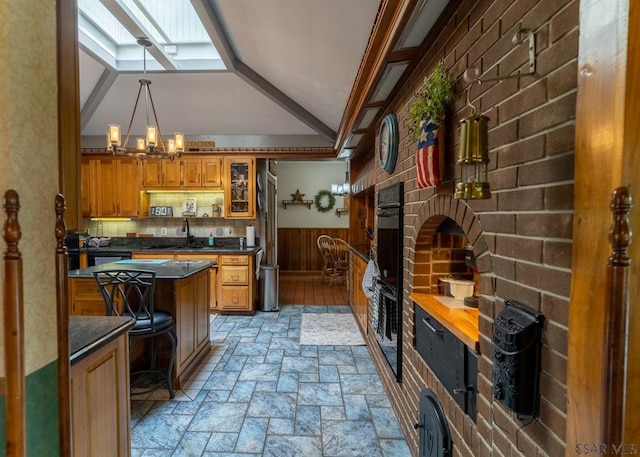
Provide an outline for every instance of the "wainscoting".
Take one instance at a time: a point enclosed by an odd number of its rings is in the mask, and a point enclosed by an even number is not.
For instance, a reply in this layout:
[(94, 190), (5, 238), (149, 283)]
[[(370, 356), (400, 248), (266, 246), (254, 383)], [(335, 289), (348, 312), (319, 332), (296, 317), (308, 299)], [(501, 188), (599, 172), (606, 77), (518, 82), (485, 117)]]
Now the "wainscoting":
[(336, 238), (341, 238), (348, 242), (348, 228), (278, 228), (278, 263), (281, 271), (320, 271), (322, 267), (323, 263), (316, 241), (318, 237), (323, 234)]

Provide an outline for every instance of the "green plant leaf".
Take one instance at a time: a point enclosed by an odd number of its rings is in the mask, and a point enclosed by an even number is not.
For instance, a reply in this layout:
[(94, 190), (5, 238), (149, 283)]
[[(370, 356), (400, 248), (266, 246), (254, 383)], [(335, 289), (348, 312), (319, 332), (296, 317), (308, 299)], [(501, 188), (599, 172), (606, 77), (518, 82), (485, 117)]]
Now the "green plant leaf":
[(411, 128), (413, 132), (414, 141), (418, 140), (420, 133), (420, 125), (421, 121), (431, 119), (433, 123), (438, 123), (444, 118), (447, 105), (453, 101), (455, 95), (454, 88), (455, 83), (448, 73), (442, 60), (436, 66), (433, 73), (424, 79), (423, 83), (416, 93), (417, 99), (409, 108), (409, 113), (412, 123)]

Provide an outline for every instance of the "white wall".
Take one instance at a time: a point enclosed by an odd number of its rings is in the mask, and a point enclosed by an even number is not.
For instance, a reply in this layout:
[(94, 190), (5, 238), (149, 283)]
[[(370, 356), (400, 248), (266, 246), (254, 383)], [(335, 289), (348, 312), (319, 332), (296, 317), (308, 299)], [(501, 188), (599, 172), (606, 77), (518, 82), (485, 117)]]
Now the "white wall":
[(289, 206), (285, 209), (282, 205), (282, 200), (290, 200), (297, 189), (304, 195), (303, 199), (313, 201), (318, 192), (324, 189), (331, 190), (331, 184), (344, 183), (348, 163), (339, 161), (308, 161), (302, 162), (286, 161), (278, 160), (278, 227), (285, 228), (347, 228), (349, 221), (348, 214), (343, 214), (339, 218), (335, 211), (338, 208), (343, 208), (343, 197), (336, 196), (334, 209), (325, 213), (320, 213), (312, 203), (311, 210), (302, 205), (295, 205)]

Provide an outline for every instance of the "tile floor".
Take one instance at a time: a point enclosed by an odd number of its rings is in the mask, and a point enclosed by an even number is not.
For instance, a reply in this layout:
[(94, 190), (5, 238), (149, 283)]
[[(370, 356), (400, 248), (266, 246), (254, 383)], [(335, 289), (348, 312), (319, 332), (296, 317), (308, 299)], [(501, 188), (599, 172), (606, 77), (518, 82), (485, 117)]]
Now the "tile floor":
[(169, 401), (166, 390), (159, 390), (147, 398), (132, 400), (132, 456), (197, 456), (350, 457), (411, 457), (407, 443), (365, 346), (301, 346), (299, 340), (302, 312), (350, 312), (349, 306), (315, 306), (293, 305), (282, 306), (280, 312), (266, 313), (259, 312), (254, 316), (216, 316), (211, 323), (213, 348), (210, 355), (174, 399)]

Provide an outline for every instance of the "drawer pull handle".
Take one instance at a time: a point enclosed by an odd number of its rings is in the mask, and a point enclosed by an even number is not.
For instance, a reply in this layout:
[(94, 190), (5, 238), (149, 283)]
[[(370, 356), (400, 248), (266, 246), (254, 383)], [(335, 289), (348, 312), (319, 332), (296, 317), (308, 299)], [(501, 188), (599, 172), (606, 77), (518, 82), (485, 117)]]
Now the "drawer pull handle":
[(234, 281), (238, 281), (239, 279), (239, 275), (231, 275), (232, 280)]
[(443, 333), (444, 332), (440, 329), (436, 329), (426, 318), (422, 318), (422, 322), (434, 333), (438, 335), (442, 335)]

